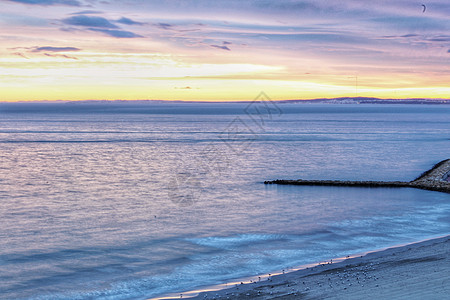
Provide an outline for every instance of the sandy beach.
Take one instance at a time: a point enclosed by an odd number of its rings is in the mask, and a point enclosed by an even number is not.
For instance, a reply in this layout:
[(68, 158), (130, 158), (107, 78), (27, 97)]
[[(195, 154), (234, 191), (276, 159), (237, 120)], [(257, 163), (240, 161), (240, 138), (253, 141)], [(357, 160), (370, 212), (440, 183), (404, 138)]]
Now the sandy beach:
[[(310, 267), (289, 273), (265, 276), (254, 279), (249, 283), (245, 282), (233, 284), (233, 288), (205, 292), (201, 293), (194, 299), (326, 299), (450, 299), (450, 235), (443, 237), (377, 251), (354, 257), (342, 258), (338, 260), (320, 263)], [(446, 159), (437, 164), (414, 181), (408, 182), (389, 182), (388, 184), (404, 184), (423, 189), (438, 190), (448, 193), (450, 187), (447, 181), (450, 168), (450, 160)], [(315, 181), (312, 185), (341, 185), (364, 184), (372, 185), (374, 182), (320, 181)], [(300, 181), (282, 181), (281, 184), (311, 184), (311, 181)], [(375, 182), (376, 183), (386, 184), (385, 182)], [(276, 181), (267, 183), (280, 183)]]
[(370, 253), (363, 256), (345, 259), (338, 263), (327, 262), (305, 269), (289, 273), (263, 278), (253, 283), (235, 285), (231, 288), (218, 291), (203, 292), (192, 299), (376, 299), (450, 299), (450, 235), (444, 237)]

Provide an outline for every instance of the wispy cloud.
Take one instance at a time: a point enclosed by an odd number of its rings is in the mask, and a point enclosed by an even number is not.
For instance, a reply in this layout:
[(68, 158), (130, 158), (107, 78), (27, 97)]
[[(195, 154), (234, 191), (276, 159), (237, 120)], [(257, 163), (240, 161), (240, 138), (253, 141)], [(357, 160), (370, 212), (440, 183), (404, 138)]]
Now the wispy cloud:
[(29, 57), (28, 57), (22, 53), (18, 52), (15, 52), (11, 54), (18, 56), (19, 56), (26, 59), (29, 59)]
[(42, 47), (37, 47), (33, 48), (32, 52), (65, 52), (80, 51), (81, 49), (74, 47), (57, 47), (49, 46), (46, 46)]
[(104, 12), (92, 10), (84, 10), (82, 11), (76, 12), (69, 14), (72, 15), (79, 15), (94, 14), (101, 14)]
[(48, 57), (57, 57), (77, 60), (77, 57), (67, 55), (61, 53), (68, 52), (74, 52), (81, 51), (81, 48), (71, 47), (64, 47), (44, 46), (40, 47), (36, 46), (34, 47), (20, 47), (8, 48), (8, 50), (18, 50), (23, 52), (16, 52), (10, 53), (12, 54), (27, 59), (31, 58), (23, 53), (24, 52), (31, 55), (41, 54)]
[(62, 21), (64, 24), (76, 26), (90, 27), (105, 28), (119, 28), (119, 27), (115, 25), (105, 18), (101, 17), (94, 16), (78, 15), (80, 16), (75, 16), (64, 19)]
[(127, 25), (143, 25), (146, 23), (135, 21), (134, 20), (124, 17), (120, 18), (119, 20), (115, 21), (115, 22)]
[(230, 51), (232, 50), (226, 45), (231, 45), (232, 43), (227, 41), (223, 41), (222, 44), (223, 45), (210, 45), (211, 47), (220, 49)]
[(45, 56), (50, 57), (60, 57), (68, 59), (78, 60), (78, 58), (73, 56), (69, 56), (64, 54), (56, 54), (44, 53)]
[(79, 1), (75, 0), (7, 0), (7, 1), (20, 3), (24, 4), (35, 5), (40, 5), (44, 6), (57, 5), (78, 6), (82, 5)]
[(224, 50), (231, 51), (231, 49), (224, 45), (220, 46), (222, 45), (209, 45), (212, 47)]
[(428, 38), (429, 41), (442, 42), (450, 42), (450, 36), (442, 35), (441, 36), (437, 36), (430, 38)]
[(90, 31), (99, 32), (103, 33), (110, 36), (117, 38), (135, 38), (144, 37), (142, 36), (129, 31), (119, 30), (102, 29), (98, 28), (89, 28)]
[[(99, 32), (115, 38), (137, 38), (142, 36), (133, 32), (129, 31), (123, 30), (118, 26), (111, 22), (116, 22), (129, 25), (143, 25), (143, 23), (137, 22), (127, 18), (122, 18), (116, 21), (111, 21), (105, 18), (96, 16), (77, 15), (77, 16), (70, 17), (62, 20), (62, 23), (69, 25), (85, 28), (90, 31), (95, 32)], [(66, 28), (62, 30), (69, 31), (75, 31), (72, 29), (68, 29)]]
[(155, 24), (155, 26), (161, 29), (168, 30), (173, 29), (173, 25), (166, 23), (159, 23)]

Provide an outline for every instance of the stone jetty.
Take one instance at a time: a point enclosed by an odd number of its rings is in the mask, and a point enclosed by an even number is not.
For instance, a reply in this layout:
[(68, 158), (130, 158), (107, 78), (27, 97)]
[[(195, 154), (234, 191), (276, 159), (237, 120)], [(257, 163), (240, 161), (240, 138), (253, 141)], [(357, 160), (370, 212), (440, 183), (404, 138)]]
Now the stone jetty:
[(394, 188), (403, 187), (415, 188), (450, 193), (450, 159), (448, 159), (440, 162), (413, 181), (408, 182), (396, 181), (350, 181), (328, 180), (304, 180), (300, 179), (296, 180), (283, 180), (265, 181), (264, 184), (294, 185), (319, 186), (336, 186), (359, 187), (369, 187), (373, 188), (384, 187)]

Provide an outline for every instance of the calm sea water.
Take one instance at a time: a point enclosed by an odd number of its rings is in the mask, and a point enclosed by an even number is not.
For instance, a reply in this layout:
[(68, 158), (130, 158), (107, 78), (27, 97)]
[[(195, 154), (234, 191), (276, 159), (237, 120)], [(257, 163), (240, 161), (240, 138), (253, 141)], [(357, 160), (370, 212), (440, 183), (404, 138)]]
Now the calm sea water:
[(284, 104), (269, 107), (241, 104), (152, 104), (144, 107), (79, 109), (33, 109), (38, 112), (0, 107), (0, 299), (143, 299), (229, 281), (233, 279), (267, 273), (304, 264), (442, 235), (450, 233), (450, 194), (409, 189), (266, 186), (262, 181), (281, 178), (290, 179), (411, 180), (450, 154), (450, 106), (342, 105), (314, 105)]

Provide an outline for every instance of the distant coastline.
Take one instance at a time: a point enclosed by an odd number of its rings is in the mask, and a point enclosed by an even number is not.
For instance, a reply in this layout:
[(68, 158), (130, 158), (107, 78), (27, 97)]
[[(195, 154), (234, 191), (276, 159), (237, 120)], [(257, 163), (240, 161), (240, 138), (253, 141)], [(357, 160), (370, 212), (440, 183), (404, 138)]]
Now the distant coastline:
[[(183, 101), (161, 100), (86, 100), (72, 101), (58, 100), (56, 101), (36, 101), (4, 102), (0, 101), (0, 113), (64, 113), (90, 114), (103, 113), (158, 114), (236, 114), (244, 112), (247, 107), (256, 103), (264, 103), (260, 100), (250, 101), (229, 101), (231, 102), (219, 101), (214, 102), (208, 101)], [(286, 109), (286, 112), (292, 112), (293, 108), (298, 109), (302, 109), (316, 105), (326, 107), (338, 106), (343, 108), (348, 107), (371, 107), (368, 105), (391, 105), (395, 106), (410, 105), (422, 105), (430, 107), (442, 106), (447, 108), (450, 103), (450, 99), (424, 99), (420, 98), (410, 99), (384, 99), (360, 97), (351, 98), (347, 97), (343, 98), (302, 100), (266, 100), (272, 107), (268, 109), (274, 110)]]
[(282, 100), (276, 102), (287, 103), (313, 103), (336, 104), (431, 104), (435, 105), (442, 104), (450, 104), (450, 99), (440, 99), (418, 98), (396, 99), (385, 99), (370, 97), (341, 97), (337, 98), (322, 98), (307, 100)]
[[(275, 103), (280, 103), (291, 104), (295, 103), (304, 104), (426, 104), (436, 105), (445, 104), (450, 105), (450, 99), (434, 98), (386, 98), (364, 97), (338, 97), (336, 98), (326, 98), (304, 99), (269, 100)], [(0, 100), (0, 106), (6, 105), (43, 104), (78, 104), (92, 105), (109, 104), (117, 105), (136, 104), (174, 104), (178, 103), (183, 104), (191, 103), (198, 104), (226, 104), (251, 103), (256, 100), (242, 100), (224, 101), (219, 99), (216, 101), (202, 101), (180, 100), (143, 99), (129, 100), (123, 100), (119, 99), (111, 100), (64, 100), (44, 100), (22, 101), (8, 101)]]

